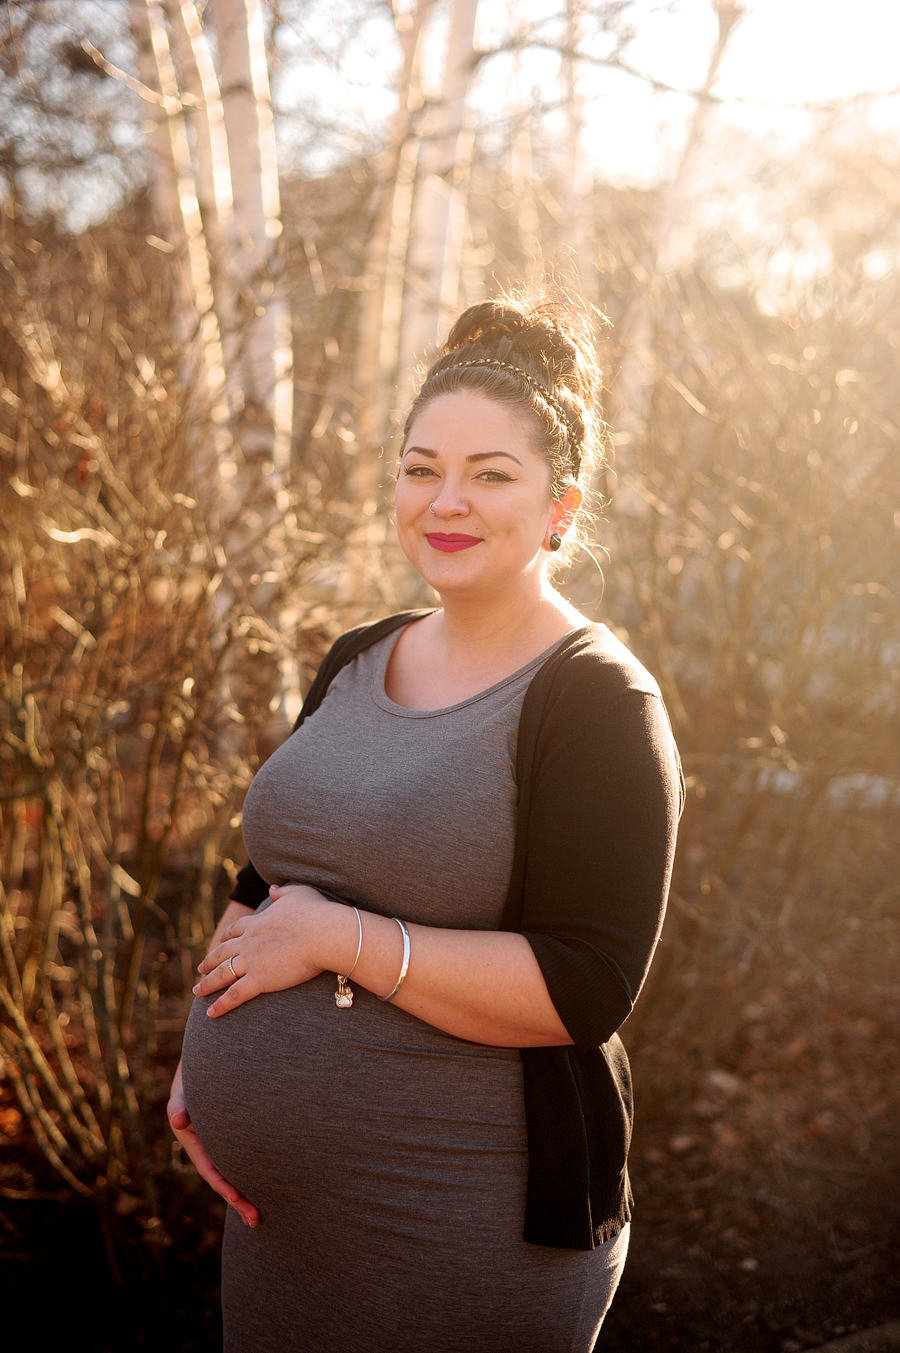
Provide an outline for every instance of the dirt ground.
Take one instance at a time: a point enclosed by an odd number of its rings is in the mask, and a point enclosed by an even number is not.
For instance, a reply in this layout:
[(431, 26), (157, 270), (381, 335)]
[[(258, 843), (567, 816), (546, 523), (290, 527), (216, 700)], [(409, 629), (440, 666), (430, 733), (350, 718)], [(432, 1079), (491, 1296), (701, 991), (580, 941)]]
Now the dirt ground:
[(900, 1037), (900, 985), (855, 995), (848, 991), (817, 999), (811, 1011), (799, 984), (772, 987), (752, 1009), (727, 1064), (707, 1070), (686, 1100), (638, 1115), (633, 1154), (636, 1204), (629, 1264), (597, 1347), (605, 1351), (679, 1349), (715, 1353), (791, 1353), (900, 1316)]
[[(811, 1007), (803, 988), (786, 984), (763, 993), (726, 1059), (682, 1085), (669, 1102), (639, 1105), (632, 1164), (637, 1207), (624, 1279), (598, 1343), (598, 1353), (680, 1349), (698, 1353), (791, 1353), (900, 1316), (900, 1038), (900, 987), (823, 996)], [(198, 1234), (187, 1257), (173, 1256), (165, 1279), (117, 1288), (110, 1278), (95, 1217), (89, 1206), (63, 1198), (41, 1203), (0, 1198), (0, 1289), (6, 1313), (20, 1309), (27, 1320), (56, 1334), (43, 1344), (100, 1353), (158, 1350), (168, 1353), (211, 1353), (219, 1347), (214, 1228)], [(10, 1098), (0, 1101), (0, 1186), (55, 1188), (53, 1177), (17, 1130)]]

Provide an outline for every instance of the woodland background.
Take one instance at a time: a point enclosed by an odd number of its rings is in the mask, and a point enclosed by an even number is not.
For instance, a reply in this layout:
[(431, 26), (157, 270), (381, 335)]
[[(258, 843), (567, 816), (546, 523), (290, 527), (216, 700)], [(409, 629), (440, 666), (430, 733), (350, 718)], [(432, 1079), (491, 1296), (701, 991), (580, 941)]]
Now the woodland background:
[[(627, 0), (571, 0), (557, 15), (513, 8), (477, 45), (478, 0), (350, 0), (338, 7), (307, 0), (10, 0), (0, 15), (0, 820), (0, 1272), (5, 1296), (38, 1330), (57, 1304), (68, 1347), (215, 1349), (219, 1204), (200, 1187), (170, 1139), (163, 1112), (195, 969), (241, 858), (240, 801), (256, 766), (284, 735), (326, 645), (348, 625), (428, 598), (400, 555), (390, 528), (391, 439), (416, 370), (457, 307), (507, 285), (574, 284), (597, 311), (610, 462), (596, 484), (594, 554), (572, 564), (563, 589), (588, 615), (607, 620), (661, 679), (690, 787), (667, 926), (647, 989), (624, 1031), (638, 1086), (633, 1253), (601, 1347), (796, 1351), (898, 1315), (898, 827), (900, 823), (900, 425), (900, 136), (876, 128), (865, 100), (811, 109), (806, 140), (764, 144), (717, 122), (716, 75), (746, 7), (718, 0), (707, 77), (693, 94), (681, 144), (657, 185), (625, 188), (586, 170), (584, 116), (595, 70), (628, 67), (636, 7)], [(369, 33), (385, 56), (380, 111), (370, 122), (350, 117), (353, 44)], [(556, 97), (525, 89), (516, 64), (538, 49), (557, 62)], [(500, 113), (486, 119), (472, 95), (502, 71), (508, 92)], [(345, 72), (347, 104), (315, 96), (320, 71)]]

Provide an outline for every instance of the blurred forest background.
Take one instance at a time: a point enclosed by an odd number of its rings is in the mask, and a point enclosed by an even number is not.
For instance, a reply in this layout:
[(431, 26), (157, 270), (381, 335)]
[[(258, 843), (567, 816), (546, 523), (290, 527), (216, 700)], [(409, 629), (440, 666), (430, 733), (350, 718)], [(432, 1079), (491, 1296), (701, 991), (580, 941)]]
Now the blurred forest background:
[(62, 1300), (68, 1347), (215, 1349), (219, 1210), (174, 1148), (163, 1113), (195, 970), (242, 856), (240, 802), (256, 767), (285, 733), (327, 644), (352, 623), (431, 600), (403, 561), (389, 525), (393, 437), (419, 361), (437, 342), (454, 310), (503, 286), (574, 285), (597, 311), (610, 462), (596, 486), (595, 555), (572, 564), (562, 590), (590, 616), (606, 620), (661, 679), (689, 782), (669, 918), (648, 987), (624, 1030), (638, 1089), (633, 1254), (601, 1347), (795, 1351), (897, 1316), (900, 810), (900, 131), (866, 97), (807, 106), (790, 136), (758, 135), (725, 118), (716, 83), (753, 4), (701, 0), (709, 21), (698, 81), (683, 84), (659, 169), (640, 184), (597, 170), (596, 83), (610, 71), (674, 97), (631, 59), (641, 28), (680, 8), (628, 0), (567, 0), (561, 7), (446, 0), (9, 0), (0, 13), (0, 818), (0, 1257), (8, 1309)]

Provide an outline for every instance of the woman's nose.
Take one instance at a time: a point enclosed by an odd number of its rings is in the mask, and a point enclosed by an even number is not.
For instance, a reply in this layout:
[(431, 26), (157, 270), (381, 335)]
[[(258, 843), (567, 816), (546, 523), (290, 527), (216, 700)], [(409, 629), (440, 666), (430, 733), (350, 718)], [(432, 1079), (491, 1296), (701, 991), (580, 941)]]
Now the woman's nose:
[(455, 517), (467, 515), (469, 508), (469, 503), (460, 489), (445, 481), (436, 497), (432, 500), (431, 510), (434, 515), (445, 517)]

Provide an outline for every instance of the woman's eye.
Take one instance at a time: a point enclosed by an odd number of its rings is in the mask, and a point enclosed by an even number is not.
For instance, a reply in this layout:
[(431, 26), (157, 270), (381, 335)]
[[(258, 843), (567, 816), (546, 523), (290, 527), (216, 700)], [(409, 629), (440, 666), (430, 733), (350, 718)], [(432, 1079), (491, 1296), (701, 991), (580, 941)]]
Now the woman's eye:
[(493, 483), (507, 483), (512, 482), (511, 477), (500, 470), (493, 469), (489, 469), (481, 472), (478, 478), (484, 482)]
[(423, 478), (432, 476), (434, 472), (430, 466), (419, 464), (412, 464), (404, 467), (403, 472), (405, 476), (412, 477)]

